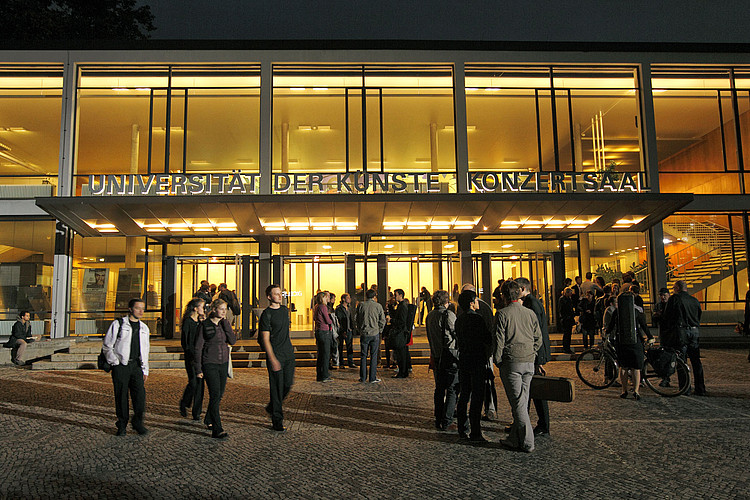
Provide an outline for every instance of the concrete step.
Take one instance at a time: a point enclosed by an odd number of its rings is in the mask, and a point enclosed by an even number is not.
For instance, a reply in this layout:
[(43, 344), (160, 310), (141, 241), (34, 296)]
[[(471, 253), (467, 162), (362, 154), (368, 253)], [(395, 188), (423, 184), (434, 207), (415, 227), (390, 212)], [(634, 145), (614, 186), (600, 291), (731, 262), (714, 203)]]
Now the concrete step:
[[(28, 345), (23, 356), (25, 362), (33, 362), (40, 359), (48, 357), (57, 352), (63, 351), (69, 348), (74, 341), (67, 339), (43, 339)], [(0, 365), (12, 364), (11, 359), (11, 349), (7, 348), (0, 348)]]

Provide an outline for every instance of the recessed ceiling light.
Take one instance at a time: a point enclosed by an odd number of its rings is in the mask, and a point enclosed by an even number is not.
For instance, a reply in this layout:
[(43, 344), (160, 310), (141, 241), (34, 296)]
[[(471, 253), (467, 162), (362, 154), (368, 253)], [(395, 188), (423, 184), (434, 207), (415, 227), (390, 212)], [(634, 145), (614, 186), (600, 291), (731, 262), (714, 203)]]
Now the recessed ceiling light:
[(502, 248), (510, 248), (514, 245), (512, 244), (506, 244), (502, 245)]
[(201, 251), (208, 252), (212, 250), (211, 248), (205, 247), (200, 247), (200, 249)]
[(325, 249), (330, 249), (333, 248), (329, 245), (323, 245), (322, 248)]
[(444, 248), (449, 249), (454, 248), (455, 245), (453, 244), (447, 244), (449, 245), (445, 245)]
[(392, 244), (387, 244), (389, 245), (384, 245), (384, 248), (389, 249), (394, 247), (394, 245)]

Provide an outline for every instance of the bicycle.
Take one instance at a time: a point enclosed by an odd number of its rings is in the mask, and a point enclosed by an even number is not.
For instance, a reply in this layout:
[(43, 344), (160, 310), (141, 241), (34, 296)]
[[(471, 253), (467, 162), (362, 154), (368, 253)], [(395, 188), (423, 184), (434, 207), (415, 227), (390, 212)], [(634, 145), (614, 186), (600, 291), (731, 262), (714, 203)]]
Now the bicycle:
[[(580, 354), (576, 362), (576, 371), (580, 379), (589, 387), (599, 390), (610, 387), (618, 378), (619, 368), (616, 349), (606, 336), (600, 342), (598, 346), (587, 350)], [(644, 361), (644, 367), (641, 373), (641, 379), (643, 383), (657, 394), (667, 397), (675, 397), (686, 393), (690, 387), (690, 369), (682, 358), (681, 353), (665, 347), (658, 348), (676, 354), (674, 362), (674, 373), (666, 376), (658, 373), (647, 358)], [(672, 383), (672, 375), (677, 375), (677, 385)]]

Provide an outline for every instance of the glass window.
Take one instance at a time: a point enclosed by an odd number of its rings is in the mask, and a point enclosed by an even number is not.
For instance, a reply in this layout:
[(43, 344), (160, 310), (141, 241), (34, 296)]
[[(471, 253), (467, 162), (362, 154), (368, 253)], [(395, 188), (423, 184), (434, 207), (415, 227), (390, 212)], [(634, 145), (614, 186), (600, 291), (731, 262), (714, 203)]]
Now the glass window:
[(653, 74), (653, 90), (660, 178), (660, 190), (664, 192), (691, 192), (697, 194), (726, 193), (739, 193), (738, 162), (734, 113), (728, 71), (714, 70), (699, 72), (687, 72), (676, 69), (656, 69)]
[(10, 328), (20, 310), (27, 310), (31, 313), (32, 327), (35, 334), (49, 334), (50, 324), (54, 251), (55, 225), (54, 221), (2, 221), (0, 225), (0, 322), (10, 322), (3, 329), (6, 335), (10, 333)]
[(470, 64), (467, 68), (466, 89), (470, 170), (595, 171), (638, 172), (642, 169), (637, 88), (634, 69), (623, 68), (597, 68), (497, 67)]
[[(94, 237), (86, 238), (76, 235), (73, 242), (73, 249), (70, 306), (70, 333), (77, 335), (103, 335), (111, 322), (116, 318), (126, 313), (129, 300), (138, 297), (148, 300), (148, 288), (144, 287), (146, 252), (146, 237)], [(159, 311), (146, 312), (144, 319), (153, 333), (157, 332), (157, 318), (161, 316)], [(160, 284), (154, 283), (155, 291), (160, 289)]]
[(685, 280), (688, 286), (688, 292), (700, 300), (704, 311), (701, 323), (716, 324), (734, 323), (743, 320), (744, 301), (748, 288), (746, 245), (746, 237), (743, 225), (742, 215), (692, 214), (678, 214), (668, 217), (663, 223), (665, 251), (667, 262), (668, 279), (670, 286), (677, 280)]
[[(273, 133), (273, 171), (281, 173), (317, 172), (443, 172), (451, 175), (455, 173), (454, 113), (451, 68), (438, 66), (332, 66), (304, 67), (276, 65), (274, 69)], [(440, 181), (451, 186), (455, 191), (455, 180), (449, 177)]]
[(78, 94), (78, 129), (76, 147), (77, 192), (82, 195), (81, 189), (90, 174), (128, 174), (220, 172), (258, 172), (259, 124), (259, 71), (257, 66), (224, 68), (214, 67), (153, 66), (144, 68), (84, 67), (81, 72)]
[(62, 106), (62, 68), (58, 66), (36, 67), (12, 66), (1, 66), (0, 74), (0, 198), (32, 198), (38, 196), (52, 196), (56, 194), (59, 159), (60, 129)]

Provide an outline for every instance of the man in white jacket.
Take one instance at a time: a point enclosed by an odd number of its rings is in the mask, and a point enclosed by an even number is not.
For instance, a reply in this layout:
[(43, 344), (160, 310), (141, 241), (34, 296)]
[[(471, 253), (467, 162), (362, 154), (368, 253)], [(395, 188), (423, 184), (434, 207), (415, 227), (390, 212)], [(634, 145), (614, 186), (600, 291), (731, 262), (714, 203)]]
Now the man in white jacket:
[(109, 328), (104, 339), (102, 350), (108, 362), (112, 367), (111, 371), (114, 389), (117, 419), (117, 436), (125, 436), (129, 417), (128, 393), (130, 393), (134, 412), (132, 426), (135, 431), (142, 435), (148, 432), (142, 423), (145, 411), (145, 389), (144, 385), (149, 373), (148, 359), (149, 351), (149, 328), (141, 319), (145, 310), (145, 302), (139, 298), (134, 298), (129, 301), (129, 313), (126, 317), (116, 319)]

